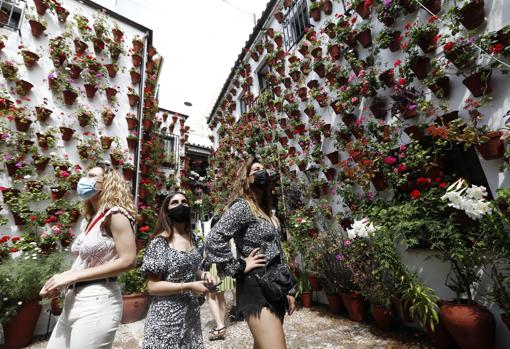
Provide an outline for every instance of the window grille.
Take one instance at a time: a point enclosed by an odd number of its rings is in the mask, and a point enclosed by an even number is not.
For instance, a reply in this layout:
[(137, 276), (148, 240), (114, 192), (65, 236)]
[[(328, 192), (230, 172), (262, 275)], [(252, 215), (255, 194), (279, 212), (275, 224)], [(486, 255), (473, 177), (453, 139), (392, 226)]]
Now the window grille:
[(0, 27), (1, 27), (13, 30), (19, 30), (21, 25), (25, 10), (26, 6), (26, 0), (0, 0)]
[(288, 51), (296, 45), (301, 39), (304, 36), (306, 28), (310, 27), (309, 17), (307, 4), (307, 0), (297, 0), (294, 4), (288, 11), (284, 18), (283, 25), (284, 38), (286, 50)]

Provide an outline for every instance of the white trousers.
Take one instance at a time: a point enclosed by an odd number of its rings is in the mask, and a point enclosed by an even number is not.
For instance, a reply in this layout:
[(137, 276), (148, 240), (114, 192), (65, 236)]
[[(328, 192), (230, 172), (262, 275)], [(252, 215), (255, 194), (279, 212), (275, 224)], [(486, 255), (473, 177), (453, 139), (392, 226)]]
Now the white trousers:
[(115, 282), (109, 283), (101, 283), (89, 285), (82, 287), (72, 288), (67, 291), (63, 310), (52, 333), (47, 349), (88, 349), (111, 348), (122, 316), (123, 303), (119, 285)]

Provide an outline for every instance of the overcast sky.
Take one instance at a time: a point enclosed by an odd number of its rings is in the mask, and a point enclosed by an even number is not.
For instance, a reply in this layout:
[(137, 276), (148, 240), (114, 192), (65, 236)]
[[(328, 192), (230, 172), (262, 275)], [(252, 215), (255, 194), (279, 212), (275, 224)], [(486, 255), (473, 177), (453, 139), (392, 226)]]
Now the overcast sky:
[[(97, 0), (97, 2), (153, 30), (154, 44), (165, 60), (160, 81), (160, 106), (172, 110), (191, 116), (187, 123), (191, 126), (192, 132), (207, 134), (206, 119), (236, 59), (253, 29), (253, 15), (241, 12), (223, 0)], [(255, 13), (258, 20), (268, 1), (269, 0), (225, 0), (248, 13)], [(184, 106), (185, 101), (191, 102), (193, 107)]]

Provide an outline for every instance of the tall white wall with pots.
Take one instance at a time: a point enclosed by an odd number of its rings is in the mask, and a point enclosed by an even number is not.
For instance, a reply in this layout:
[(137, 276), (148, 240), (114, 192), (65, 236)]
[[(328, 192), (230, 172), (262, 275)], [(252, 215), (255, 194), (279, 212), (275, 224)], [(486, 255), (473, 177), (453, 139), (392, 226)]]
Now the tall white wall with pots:
[[(455, 295), (444, 283), (450, 267), (437, 259), (431, 251), (418, 249), (406, 250), (402, 247), (401, 252), (404, 263), (419, 274), (426, 284), (434, 289), (440, 298), (450, 298)], [(487, 124), (493, 131), (504, 126), (510, 106), (510, 97), (506, 91), (510, 88), (510, 78), (494, 68), (492, 78), (493, 90), (490, 95), (492, 99), (491, 103), (478, 109), (485, 117), (481, 124)], [(507, 1), (485, 0), (485, 23), (475, 31), (478, 33), (496, 31), (510, 23), (510, 5)], [(472, 97), (471, 92), (462, 84), (463, 76), (449, 75), (451, 91), (449, 97), (445, 100), (449, 110), (457, 110), (462, 117), (467, 118), (467, 112), (463, 109), (466, 99)], [(493, 195), (498, 188), (510, 187), (510, 175), (499, 170), (503, 160), (484, 160), (479, 153), (480, 162)], [(218, 97), (218, 101), (208, 121), (212, 128), (215, 136), (213, 148), (218, 148), (222, 138), (218, 135), (219, 125), (215, 125), (215, 118), (222, 101), (226, 100), (228, 92), (234, 87), (233, 82), (239, 76), (234, 74), (232, 79), (226, 83), (223, 93)], [(256, 43), (263, 39), (265, 29), (273, 28), (275, 32), (283, 32), (283, 26), (273, 16), (281, 7), (282, 1), (277, 1), (270, 15), (258, 33), (254, 32), (255, 38), (251, 47), (246, 47), (246, 51), (253, 50)], [(391, 68), (399, 60), (404, 61), (404, 53), (402, 49), (393, 53), (388, 50), (381, 50), (375, 63), (379, 72)], [(327, 17), (323, 12), (320, 21), (309, 20), (314, 30), (319, 33), (330, 21), (335, 21), (336, 16), (344, 13), (343, 3), (349, 6), (348, 1), (333, 1), (333, 13)], [(497, 348), (506, 348), (510, 346), (510, 333), (501, 321), (498, 308), (494, 304), (491, 308), (497, 321), (497, 332), (496, 336)], [(237, 67), (248, 63), (255, 81), (250, 90), (256, 96), (261, 92), (255, 74), (264, 64), (265, 52), (257, 62), (247, 53)], [(431, 15), (421, 9), (416, 12), (397, 19), (392, 28), (404, 32), (406, 22), (427, 22)], [(315, 102), (315, 108), (325, 122), (331, 123), (333, 131), (343, 123), (330, 106), (321, 109)], [(438, 15), (438, 23), (441, 34), (448, 32), (442, 17), (453, 2), (443, 1), (443, 9)], [(373, 11), (372, 18), (367, 20), (372, 26), (372, 40), (385, 26), (377, 20)], [(415, 78), (413, 84), (419, 90), (427, 91), (427, 99), (439, 104), (439, 99)], [(369, 99), (363, 98), (356, 116), (373, 117), (368, 110)], [(335, 150), (334, 139), (323, 139), (322, 151), (325, 155)], [(240, 116), (240, 98), (244, 92), (239, 87), (238, 92), (232, 99), (238, 103), (236, 109), (233, 113), (237, 120)], [(317, 79), (322, 85), (324, 81), (313, 71), (307, 76), (307, 81)], [(359, 58), (365, 59), (369, 52), (358, 45)], [(297, 43), (286, 55), (295, 54), (301, 57), (297, 50), (301, 44)], [(490, 283), (480, 285), (476, 298), (479, 300), (483, 291)], [(435, 54), (429, 55), (433, 59), (440, 56), (442, 49), (438, 48)], [(487, 55), (481, 55), (479, 61), (485, 64), (488, 60)], [(390, 94), (388, 90), (379, 94), (389, 100)], [(385, 122), (391, 122), (391, 116), (388, 112)], [(503, 58), (499, 58), (509, 66), (510, 60)], [(410, 140), (404, 135), (401, 142), (405, 143)], [(330, 204), (335, 205), (335, 199), (330, 196)], [(289, 63), (285, 60), (287, 74), (289, 70)], [(323, 47), (323, 53), (327, 55), (327, 47)], [(305, 103), (301, 103), (300, 111), (303, 111)], [(302, 115), (302, 119), (306, 123), (306, 116)], [(323, 302), (325, 298), (320, 294), (320, 298)], [(357, 17), (358, 24), (363, 20)], [(291, 139), (288, 146), (294, 145)], [(338, 205), (332, 209), (339, 210)], [(308, 7), (312, 2), (308, 1)], [(345, 61), (341, 58), (343, 65)]]

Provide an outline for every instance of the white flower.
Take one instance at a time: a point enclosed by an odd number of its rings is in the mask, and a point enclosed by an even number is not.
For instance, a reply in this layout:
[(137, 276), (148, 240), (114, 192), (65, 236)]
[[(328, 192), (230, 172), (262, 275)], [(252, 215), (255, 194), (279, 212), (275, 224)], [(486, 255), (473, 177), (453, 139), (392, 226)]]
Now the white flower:
[(30, 175), (26, 175), (25, 174), (24, 179), (29, 179), (32, 177)]
[(36, 260), (38, 258), (36, 257), (32, 257), (33, 260)]
[(48, 155), (52, 156), (52, 157), (57, 155), (56, 152), (52, 152)]
[(485, 215), (491, 212), (489, 204), (485, 199), (487, 192), (485, 187), (472, 185), (471, 187), (463, 188), (457, 185), (456, 190), (450, 190), (454, 187), (450, 186), (449, 191), (440, 198), (443, 200), (449, 200), (448, 206), (464, 211), (471, 219), (478, 220), (482, 218)]
[(370, 236), (368, 235), (372, 233), (373, 233), (378, 229), (373, 225), (374, 224), (369, 222), (368, 218), (365, 218), (361, 220), (357, 220), (352, 224), (352, 228), (348, 229), (347, 230), (348, 238), (352, 239), (357, 236), (362, 238)]
[(5, 297), (4, 296), (3, 301), (7, 301), (8, 299), (9, 298)]
[(37, 245), (37, 243), (35, 242), (30, 242), (31, 245)]
[(18, 305), (22, 305), (22, 303), (24, 302), (20, 301), (19, 300)]

